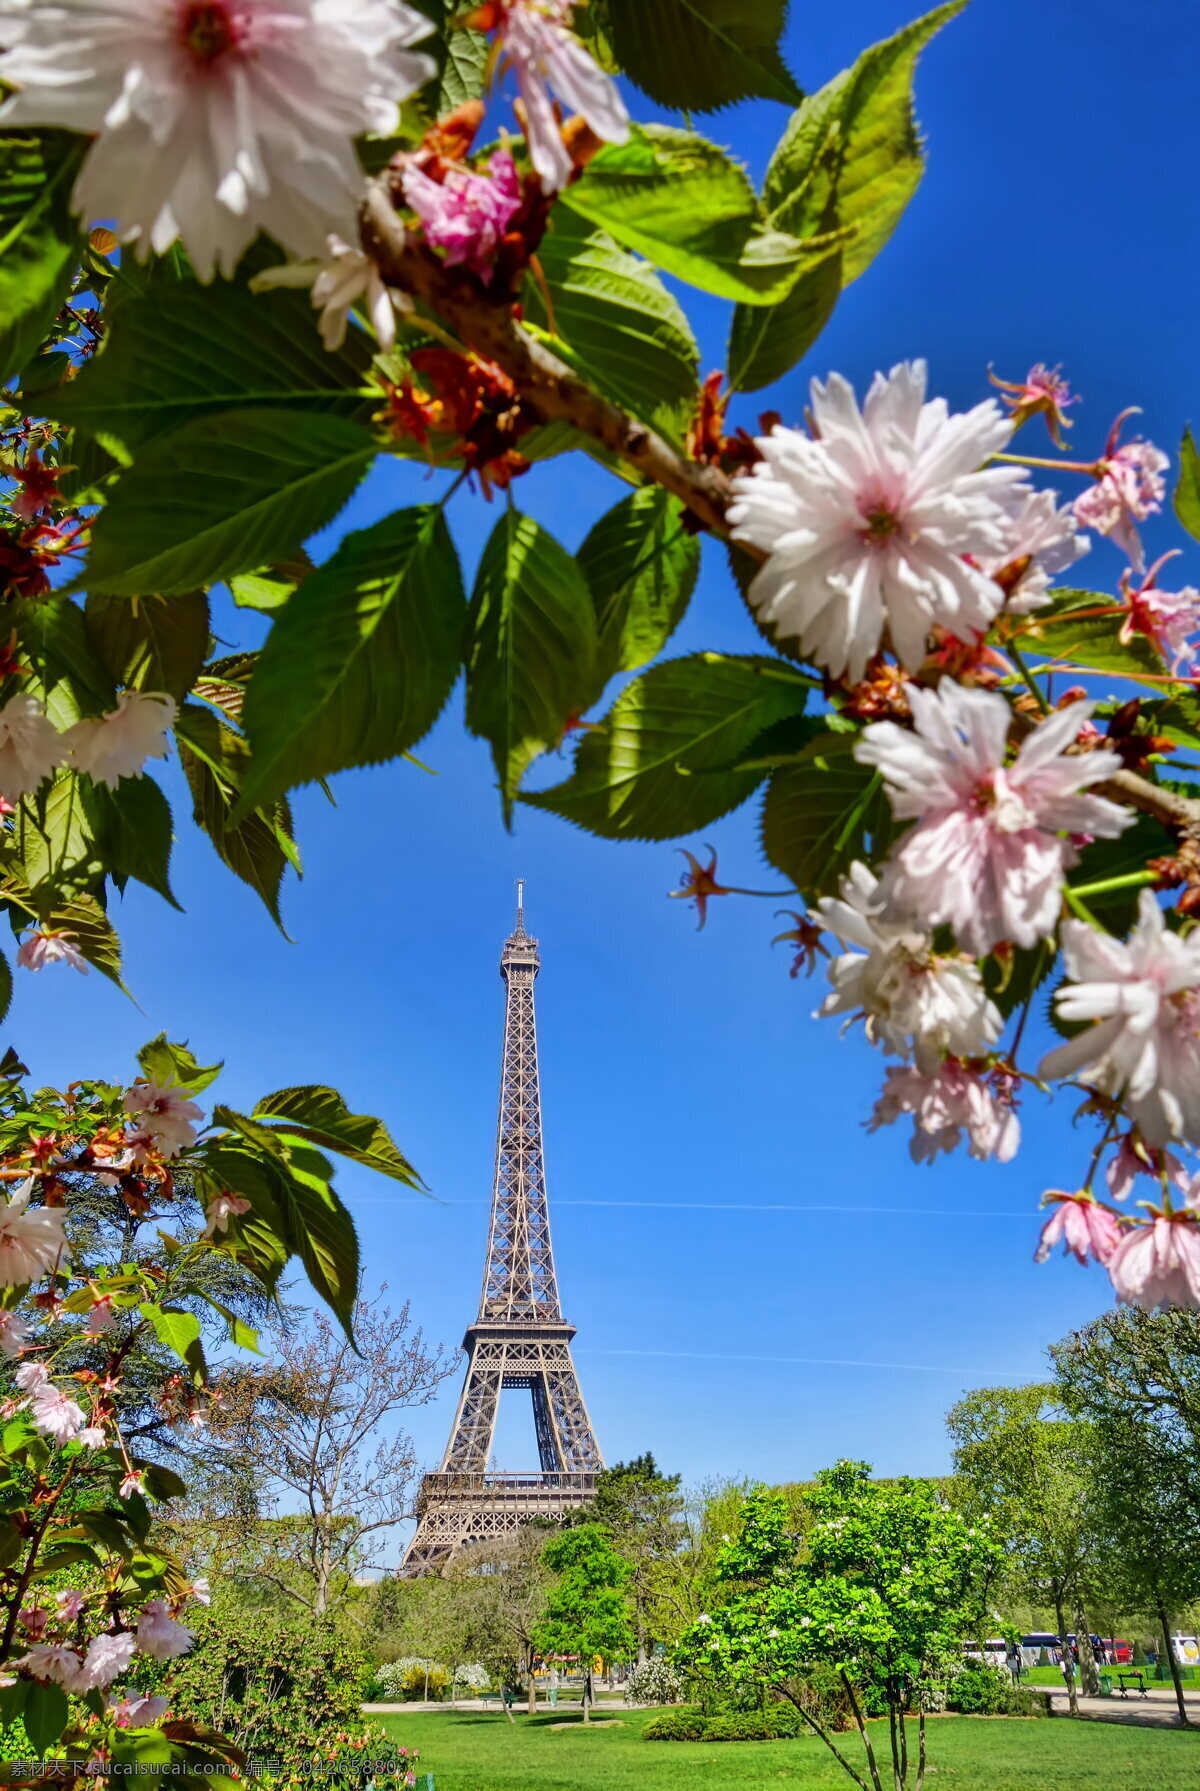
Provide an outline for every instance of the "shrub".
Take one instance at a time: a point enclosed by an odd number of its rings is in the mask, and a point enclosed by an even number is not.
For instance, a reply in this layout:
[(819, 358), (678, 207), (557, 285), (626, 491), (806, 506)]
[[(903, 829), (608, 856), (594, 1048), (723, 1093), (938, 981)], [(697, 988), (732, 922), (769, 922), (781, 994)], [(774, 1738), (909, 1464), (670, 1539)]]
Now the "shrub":
[[(404, 1657), (376, 1668), (371, 1684), (371, 1701), (426, 1701), (443, 1701), (452, 1683), (451, 1670), (441, 1663), (421, 1657)], [(469, 1692), (486, 1689), (490, 1684), (490, 1674), (477, 1663), (468, 1663), (456, 1669), (455, 1683)]]
[(200, 1722), (225, 1734), (247, 1751), (291, 1761), (308, 1754), (334, 1731), (362, 1731), (360, 1704), (370, 1674), (366, 1661), (355, 1645), (328, 1625), (306, 1615), (303, 1619), (219, 1604), (188, 1620), (197, 1636), (190, 1654), (168, 1664), (161, 1689), (170, 1697), (171, 1715)]
[(704, 1738), (706, 1727), (705, 1718), (696, 1709), (670, 1709), (651, 1719), (643, 1728), (643, 1738), (652, 1741), (696, 1741)]
[(684, 1675), (664, 1656), (654, 1656), (632, 1670), (626, 1682), (625, 1693), (627, 1702), (642, 1705), (659, 1705), (674, 1704), (682, 1701), (685, 1691)]
[(949, 1710), (964, 1714), (1026, 1716), (1044, 1716), (1050, 1714), (1050, 1693), (1044, 1689), (1016, 1686), (1005, 1672), (984, 1663), (969, 1663), (949, 1679), (946, 1692), (946, 1705)]
[(803, 1673), (789, 1680), (787, 1686), (788, 1692), (823, 1729), (831, 1733), (845, 1732), (854, 1727), (853, 1713), (849, 1694), (842, 1676), (831, 1663), (813, 1663)]
[(705, 1722), (702, 1739), (706, 1741), (757, 1741), (795, 1738), (799, 1730), (800, 1720), (798, 1713), (783, 1706), (777, 1706), (758, 1712), (731, 1713), (710, 1718)]

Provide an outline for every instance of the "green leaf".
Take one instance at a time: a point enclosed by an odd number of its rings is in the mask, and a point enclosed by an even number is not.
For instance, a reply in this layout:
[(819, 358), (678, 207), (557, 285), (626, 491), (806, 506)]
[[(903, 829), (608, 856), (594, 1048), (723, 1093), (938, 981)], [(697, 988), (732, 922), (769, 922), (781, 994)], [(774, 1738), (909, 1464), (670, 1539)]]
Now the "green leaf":
[(279, 901), (283, 873), (288, 864), (299, 870), (289, 806), (284, 798), (269, 803), (235, 823), (232, 818), (249, 760), (249, 748), (245, 739), (210, 710), (188, 703), (180, 713), (176, 731), (181, 763), (192, 794), (195, 820), (207, 833), (223, 862), (261, 897), (275, 921), (281, 925)]
[(371, 434), (360, 425), (334, 415), (249, 409), (198, 420), (156, 444), (155, 453), (120, 477), (96, 523), (86, 575), (92, 589), (125, 596), (187, 592), (288, 556), (308, 536), (332, 520), (351, 496), (377, 449)]
[(151, 777), (143, 775), (135, 778), (122, 778), (114, 790), (86, 779), (79, 780), (82, 808), (95, 843), (96, 850), (107, 871), (118, 881), (134, 878), (164, 897), (173, 907), (180, 907), (170, 887), (169, 868), (173, 836), (171, 808), (161, 788)]
[(187, 1482), (167, 1467), (158, 1463), (141, 1464), (144, 1475), (146, 1490), (150, 1497), (160, 1501), (185, 1497), (188, 1492)]
[(524, 772), (537, 754), (557, 744), (569, 718), (589, 702), (595, 678), (596, 628), (589, 588), (575, 560), (536, 522), (510, 507), (500, 516), (483, 552), (471, 603), (467, 665), (466, 723), (471, 732), (488, 740), (498, 776), (506, 825)]
[(1174, 510), (1180, 523), (1193, 538), (1200, 539), (1200, 458), (1191, 429), (1185, 428), (1180, 447), (1178, 479), (1174, 495)]
[(95, 883), (102, 869), (83, 799), (83, 780), (72, 771), (60, 769), (50, 782), (18, 804), (10, 841), (21, 863), (26, 883), (41, 914), (66, 895), (84, 892)]
[(316, 1291), (326, 1300), (352, 1341), (352, 1317), (360, 1279), (360, 1260), (357, 1234), (351, 1215), (327, 1179), (328, 1163), (319, 1153), (301, 1146), (291, 1149), (289, 1183), (293, 1205), (296, 1250)]
[(83, 612), (89, 639), (111, 677), (122, 686), (150, 692), (162, 692), (181, 702), (191, 691), (209, 650), (210, 618), (208, 599), (202, 592), (192, 590), (170, 598), (148, 595), (132, 604), (125, 599), (89, 593)]
[(13, 975), (12, 968), (6, 956), (0, 953), (0, 1022), (7, 1017), (11, 1004), (13, 992)]
[(664, 271), (717, 296), (756, 305), (774, 304), (787, 293), (806, 261), (831, 252), (830, 244), (811, 248), (778, 229), (768, 227), (746, 172), (717, 146), (694, 133), (666, 126), (634, 126), (626, 144), (605, 146), (588, 165), (580, 179), (564, 190), (561, 202)]
[(287, 1202), (288, 1196), (280, 1165), (236, 1143), (209, 1140), (204, 1147), (204, 1168), (200, 1177), (206, 1201), (226, 1189), (250, 1201), (250, 1210), (235, 1220), (235, 1230), (213, 1239), (218, 1248), (252, 1270), (269, 1290), (274, 1288), (295, 1247)]
[(313, 564), (307, 553), (302, 549), (288, 560), (232, 578), (229, 582), (230, 593), (238, 606), (270, 612), (282, 607), (300, 582), (312, 572)]
[(696, 404), (698, 350), (684, 311), (647, 265), (622, 250), (608, 237), (559, 205), (538, 253), (554, 312), (551, 322), (539, 285), (530, 275), (522, 290), (526, 320), (551, 332), (549, 340), (556, 351), (604, 394), (679, 445)]
[(615, 506), (593, 526), (576, 556), (591, 591), (598, 629), (597, 689), (601, 689), (615, 672), (636, 670), (656, 656), (681, 621), (695, 585), (700, 563), (700, 547), (696, 536), (683, 527), (684, 507), (657, 485), (641, 489)]
[[(1162, 660), (1144, 635), (1135, 634), (1126, 645), (1118, 639), (1119, 607), (1110, 594), (1056, 588), (1052, 602), (1026, 619), (1016, 641), (1021, 651), (1031, 656), (1092, 668), (1136, 680), (1148, 672), (1159, 682), (1163, 668)], [(1077, 618), (1073, 612), (1087, 612)]]
[(137, 1307), (141, 1315), (149, 1321), (160, 1343), (174, 1353), (191, 1368), (198, 1384), (204, 1378), (205, 1368), (203, 1352), (200, 1341), (201, 1330), (199, 1320), (194, 1313), (174, 1308), (165, 1308), (153, 1302), (144, 1302)]
[(391, 1178), (414, 1187), (423, 1187), (421, 1178), (398, 1149), (383, 1123), (373, 1116), (353, 1114), (338, 1091), (322, 1085), (304, 1085), (280, 1090), (261, 1099), (254, 1108), (254, 1117), (320, 1147), (332, 1150)]
[(69, 1707), (67, 1695), (61, 1687), (52, 1683), (34, 1680), (29, 1687), (21, 1712), (21, 1719), (30, 1742), (37, 1755), (44, 1756), (58, 1741), (66, 1727), (69, 1717)]
[(229, 1341), (239, 1347), (260, 1355), (264, 1353), (259, 1349), (259, 1332), (248, 1325), (234, 1312), (215, 1298), (212, 1294), (202, 1289), (196, 1289), (202, 1298), (225, 1319), (228, 1329)]
[(705, 654), (659, 663), (626, 687), (603, 722), (580, 739), (572, 778), (548, 791), (524, 795), (522, 801), (561, 815), (604, 838), (668, 839), (695, 831), (744, 801), (762, 780), (763, 770), (734, 768), (733, 761), (773, 722), (803, 710), (807, 687), (787, 676), (777, 661), (758, 657), (740, 658)]
[(750, 312), (741, 307), (734, 314), (728, 358), (731, 382), (737, 390), (758, 390), (787, 372), (810, 349), (831, 313), (841, 287), (859, 276), (885, 245), (919, 183), (923, 169), (922, 150), (913, 108), (912, 87), (917, 55), (933, 35), (961, 9), (966, 0), (952, 0), (869, 49), (853, 65), (804, 102), (789, 123), (768, 167), (763, 196), (769, 225), (801, 239), (841, 230), (853, 232), (838, 253), (807, 270), (779, 306), (768, 312)]
[(82, 252), (83, 238), (70, 210), (71, 188), (88, 147), (88, 138), (62, 131), (13, 131), (0, 135), (0, 387), (7, 383), (31, 359), (52, 324), (69, 287)]
[(807, 761), (775, 770), (768, 785), (762, 815), (762, 846), (769, 861), (786, 875), (810, 904), (819, 896), (837, 894), (840, 879), (856, 858), (877, 863), (895, 833), (890, 806), (880, 774), (852, 758), (853, 736), (829, 734), (809, 745)]
[(802, 96), (782, 57), (779, 46), (786, 20), (787, 0), (656, 0), (649, 7), (644, 0), (608, 0), (606, 11), (613, 52), (622, 70), (654, 100), (671, 108), (705, 112), (748, 98), (763, 97), (794, 106)]
[(178, 282), (155, 285), (115, 307), (103, 350), (77, 376), (42, 398), (42, 406), (57, 420), (81, 426), (121, 459), (135, 458), (150, 443), (204, 418), (253, 406), (270, 414), (278, 407), (343, 417), (368, 416), (373, 400), (363, 394), (371, 360), (370, 340), (360, 331), (350, 330), (339, 350), (325, 349), (308, 294), (288, 290), (255, 294), (225, 279), (205, 286)]
[(463, 104), (482, 96), (486, 83), (486, 73), (491, 42), (485, 34), (468, 28), (451, 29), (446, 35), (446, 49), (434, 116), (439, 118)]
[(137, 1060), (147, 1078), (161, 1085), (177, 1085), (192, 1095), (200, 1094), (215, 1081), (223, 1067), (223, 1061), (209, 1066), (201, 1066), (187, 1045), (169, 1041), (163, 1032), (138, 1050)]
[(54, 594), (34, 600), (18, 600), (8, 612), (15, 625), (22, 659), (30, 666), (35, 694), (41, 695), (53, 724), (62, 732), (82, 716), (101, 714), (111, 708), (115, 700), (115, 681), (91, 641), (82, 609), (69, 599)]
[(60, 928), (71, 934), (74, 943), (88, 963), (114, 982), (124, 993), (128, 993), (122, 980), (120, 942), (100, 903), (93, 895), (79, 894), (67, 899), (56, 901), (42, 917), (45, 924), (53, 928)]
[(1071, 872), (1068, 882), (1073, 889), (1084, 891), (1083, 898), (1089, 911), (1114, 935), (1124, 935), (1136, 921), (1140, 890), (1138, 886), (1094, 890), (1088, 887), (1145, 872), (1150, 859), (1175, 855), (1179, 843), (1156, 818), (1142, 814), (1118, 838), (1095, 841), (1081, 850), (1079, 863)]
[(345, 769), (392, 759), (411, 748), (431, 728), (458, 678), (466, 607), (457, 555), (439, 505), (403, 510), (345, 538), (333, 556), (299, 585), (274, 622), (246, 695), (243, 718), (252, 753), (237, 813), (293, 787)]

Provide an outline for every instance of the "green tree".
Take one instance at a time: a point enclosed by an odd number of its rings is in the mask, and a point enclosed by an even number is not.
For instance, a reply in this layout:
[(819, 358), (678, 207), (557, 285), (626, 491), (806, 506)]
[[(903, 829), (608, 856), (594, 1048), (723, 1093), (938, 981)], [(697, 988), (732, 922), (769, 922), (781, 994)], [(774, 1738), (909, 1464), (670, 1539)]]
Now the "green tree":
[(681, 1476), (662, 1474), (650, 1452), (613, 1465), (598, 1475), (590, 1517), (608, 1528), (631, 1569), (629, 1585), (638, 1662), (645, 1660), (650, 1642), (663, 1639), (660, 1617), (675, 1560), (685, 1540), (684, 1497), (680, 1488)]
[(593, 1669), (596, 1656), (611, 1661), (631, 1652), (635, 1641), (625, 1594), (632, 1570), (602, 1525), (592, 1524), (565, 1529), (543, 1545), (543, 1561), (558, 1578), (549, 1590), (544, 1616), (535, 1629), (536, 1646), (542, 1655), (578, 1656), (584, 1681), (583, 1703), (584, 1721), (589, 1720), (593, 1693)]
[(998, 1548), (986, 1530), (950, 1507), (935, 1485), (917, 1480), (873, 1483), (866, 1463), (844, 1461), (821, 1473), (806, 1498), (813, 1520), (804, 1543), (788, 1525), (785, 1500), (777, 1489), (759, 1488), (747, 1502), (739, 1532), (728, 1542), (720, 1562), (721, 1576), (739, 1588), (730, 1602), (702, 1616), (681, 1639), (681, 1659), (699, 1672), (718, 1670), (773, 1685), (789, 1698), (856, 1784), (868, 1791), (868, 1783), (788, 1682), (816, 1662), (832, 1665), (846, 1690), (864, 1750), (870, 1791), (884, 1791), (883, 1775), (865, 1722), (858, 1689), (864, 1681), (880, 1688), (887, 1703), (893, 1787), (902, 1791), (911, 1784), (906, 1712), (919, 1711), (915, 1791), (921, 1791), (926, 1771), (925, 1699), (931, 1680), (956, 1657), (964, 1628), (974, 1622)]
[[(947, 1429), (955, 1444), (954, 1461), (966, 1488), (969, 1510), (992, 1517), (997, 1533), (1005, 1539), (1007, 1579), (1016, 1595), (1054, 1608), (1072, 1714), (1078, 1714), (1076, 1677), (1067, 1642), (1069, 1609), (1078, 1610), (1094, 1555), (1096, 1536), (1094, 1442), (1088, 1425), (1064, 1412), (1056, 1385), (1037, 1384), (1019, 1388), (980, 1389), (956, 1404), (947, 1416)], [(1087, 1619), (1075, 1616), (1081, 1654), (1089, 1647)]]

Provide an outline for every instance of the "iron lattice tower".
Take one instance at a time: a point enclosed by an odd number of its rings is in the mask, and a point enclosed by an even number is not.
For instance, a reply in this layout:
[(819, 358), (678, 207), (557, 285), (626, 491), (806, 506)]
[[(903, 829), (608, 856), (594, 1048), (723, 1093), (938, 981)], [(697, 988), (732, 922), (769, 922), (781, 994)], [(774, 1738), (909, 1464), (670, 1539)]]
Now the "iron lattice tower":
[[(463, 1343), (468, 1359), (463, 1389), (440, 1470), (424, 1475), (417, 1500), (418, 1525), (401, 1570), (411, 1577), (437, 1569), (462, 1546), (503, 1536), (535, 1517), (553, 1518), (590, 1500), (602, 1462), (569, 1349), (576, 1329), (563, 1319), (552, 1250), (544, 1166), (533, 982), (541, 966), (536, 943), (524, 926), (523, 883), (518, 883), (517, 924), (503, 946), (500, 968), (506, 991), (502, 1076), (488, 1246), (477, 1320), (467, 1328)], [(516, 1388), (531, 1392), (540, 1467), (535, 1473), (496, 1473), (488, 1469), (501, 1391)]]

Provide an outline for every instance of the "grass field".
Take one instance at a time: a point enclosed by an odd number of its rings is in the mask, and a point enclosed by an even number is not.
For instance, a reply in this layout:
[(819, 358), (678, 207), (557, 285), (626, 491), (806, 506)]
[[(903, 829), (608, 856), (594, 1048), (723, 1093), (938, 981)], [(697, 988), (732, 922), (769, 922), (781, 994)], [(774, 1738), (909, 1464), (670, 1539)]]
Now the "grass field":
[[(420, 1748), (422, 1769), (435, 1773), (436, 1791), (694, 1791), (701, 1786), (746, 1791), (770, 1787), (830, 1787), (851, 1784), (815, 1737), (779, 1743), (646, 1743), (640, 1731), (652, 1712), (612, 1710), (621, 1727), (554, 1729), (558, 1715), (519, 1716), (513, 1726), (495, 1712), (440, 1712), (380, 1717), (393, 1741)], [(968, 1791), (1195, 1791), (1200, 1782), (1200, 1735), (1065, 1720), (1025, 1720), (948, 1717), (931, 1720), (929, 1791), (945, 1786)], [(877, 1725), (877, 1751), (887, 1752), (885, 1726)], [(860, 1744), (854, 1735), (845, 1738), (850, 1759)]]

